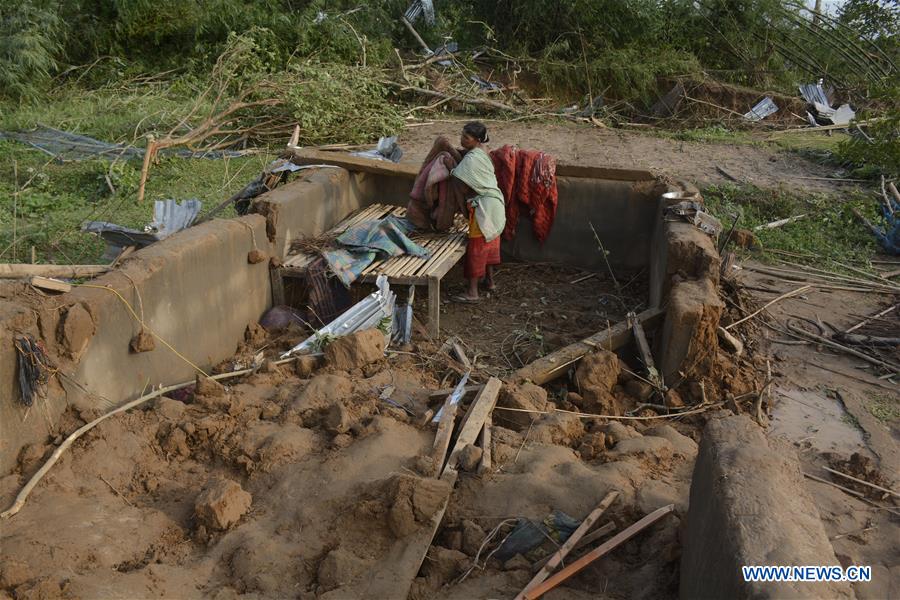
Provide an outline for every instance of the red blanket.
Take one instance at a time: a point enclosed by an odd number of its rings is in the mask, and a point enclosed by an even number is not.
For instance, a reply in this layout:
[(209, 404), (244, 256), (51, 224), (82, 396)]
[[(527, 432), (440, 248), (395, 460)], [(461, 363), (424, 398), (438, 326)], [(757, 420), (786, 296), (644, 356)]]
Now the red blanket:
[(499, 187), (506, 200), (506, 225), (503, 235), (507, 240), (514, 237), (520, 213), (524, 209), (532, 220), (534, 236), (542, 243), (546, 240), (554, 222), (558, 203), (558, 193), (555, 172), (556, 166), (554, 157), (539, 151), (523, 150), (506, 145), (490, 153), (494, 165)]

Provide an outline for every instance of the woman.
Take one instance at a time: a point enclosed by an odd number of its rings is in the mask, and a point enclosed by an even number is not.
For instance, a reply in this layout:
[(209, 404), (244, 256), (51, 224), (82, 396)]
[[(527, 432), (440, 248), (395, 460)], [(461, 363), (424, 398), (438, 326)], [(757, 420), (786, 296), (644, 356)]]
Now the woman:
[(504, 229), (506, 220), (504, 198), (497, 184), (493, 163), (483, 146), (490, 141), (486, 128), (481, 122), (470, 122), (464, 126), (460, 141), (465, 152), (458, 165), (451, 172), (452, 177), (466, 186), (466, 202), (469, 214), (469, 234), (464, 266), (464, 275), (468, 282), (467, 293), (452, 298), (456, 301), (470, 303), (479, 302), (478, 284), (484, 278), (488, 290), (494, 290), (493, 267), (500, 264), (500, 236)]

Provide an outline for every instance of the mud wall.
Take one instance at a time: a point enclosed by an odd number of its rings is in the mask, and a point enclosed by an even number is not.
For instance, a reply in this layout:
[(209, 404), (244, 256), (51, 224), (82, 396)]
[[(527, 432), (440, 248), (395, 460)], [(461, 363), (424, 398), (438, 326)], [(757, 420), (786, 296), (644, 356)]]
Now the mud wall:
[[(503, 241), (502, 249), (505, 256), (516, 260), (564, 263), (591, 270), (602, 270), (606, 269), (589, 224), (592, 224), (607, 251), (610, 263), (615, 270), (632, 271), (648, 266), (654, 221), (658, 208), (658, 197), (666, 189), (652, 180), (635, 181), (577, 177), (558, 177), (559, 202), (556, 219), (548, 239), (541, 245), (533, 235), (531, 219), (524, 215), (520, 217), (515, 238)], [(413, 181), (410, 177), (355, 172), (350, 176), (351, 195), (362, 199), (363, 204), (379, 203), (406, 206)]]
[(335, 225), (352, 212), (361, 207), (359, 187), (349, 172), (339, 168), (323, 168), (306, 172), (299, 178), (258, 197), (254, 204), (254, 211), (266, 217), (266, 232), (269, 240), (273, 245), (273, 254), (280, 258), (285, 256), (291, 242), (300, 237), (308, 237), (320, 235)]
[(713, 598), (855, 598), (849, 583), (748, 583), (742, 579), (741, 565), (839, 565), (811, 495), (805, 490), (795, 450), (787, 443), (767, 438), (763, 431), (746, 415), (711, 418), (704, 431), (693, 473), (687, 522), (685, 527), (680, 579), (680, 597), (684, 599)]
[(550, 234), (543, 245), (532, 234), (532, 221), (526, 216), (522, 216), (517, 225), (516, 236), (511, 240), (503, 242), (503, 253), (518, 260), (537, 262), (559, 262), (590, 270), (606, 270), (606, 266), (591, 228), (593, 227), (608, 254), (607, 258), (614, 271), (635, 271), (648, 265), (654, 222), (658, 208), (658, 198), (662, 191), (654, 181), (618, 181), (587, 178), (559, 177), (558, 181), (559, 199), (556, 218)]
[[(257, 215), (228, 220), (218, 220), (197, 226), (133, 254), (116, 270), (89, 282), (108, 289), (81, 287), (53, 299), (41, 311), (25, 311), (1, 324), (5, 349), (0, 355), (0, 376), (3, 387), (0, 402), (0, 472), (6, 473), (13, 467), (21, 448), (28, 443), (43, 443), (49, 435), (55, 435), (54, 427), (67, 404), (88, 415), (105, 411), (136, 397), (149, 385), (170, 384), (191, 379), (196, 371), (185, 359), (204, 369), (233, 355), (248, 323), (256, 321), (271, 303), (267, 260), (250, 265), (247, 255), (255, 246), (268, 256), (272, 252), (265, 233), (265, 219)], [(20, 403), (16, 372), (16, 354), (12, 347), (13, 332), (27, 332), (43, 340), (59, 369), (70, 377), (54, 377), (47, 399), (27, 412)], [(140, 327), (125, 305), (126, 300), (149, 327), (181, 353), (182, 359), (157, 340), (152, 351), (137, 353), (129, 351), (129, 343)]]
[[(649, 291), (651, 307), (666, 307), (666, 314), (662, 329), (656, 341), (654, 354), (665, 381), (671, 388), (683, 378), (701, 374), (707, 371), (715, 358), (718, 346), (717, 329), (723, 306), (718, 294), (719, 276), (721, 260), (713, 239), (690, 223), (664, 219), (664, 209), (676, 201), (664, 199), (659, 195), (649, 257)], [(685, 182), (669, 185), (667, 191), (681, 191), (698, 192), (695, 186)]]

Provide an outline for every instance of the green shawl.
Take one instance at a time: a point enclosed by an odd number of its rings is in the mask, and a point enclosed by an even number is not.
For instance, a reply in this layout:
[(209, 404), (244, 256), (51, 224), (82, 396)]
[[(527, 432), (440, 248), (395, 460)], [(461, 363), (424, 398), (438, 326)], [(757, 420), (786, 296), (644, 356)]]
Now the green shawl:
[(467, 153), (457, 167), (452, 171), (452, 175), (466, 184), (476, 192), (476, 197), (468, 201), (475, 209), (475, 216), (478, 226), (487, 242), (494, 240), (503, 232), (506, 223), (504, 202), (504, 198), (498, 186), (492, 161), (489, 155), (481, 148), (475, 148)]

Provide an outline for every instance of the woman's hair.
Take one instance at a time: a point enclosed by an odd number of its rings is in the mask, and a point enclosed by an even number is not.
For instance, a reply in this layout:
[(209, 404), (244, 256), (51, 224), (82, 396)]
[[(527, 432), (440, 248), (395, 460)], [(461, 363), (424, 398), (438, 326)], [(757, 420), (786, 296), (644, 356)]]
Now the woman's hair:
[(475, 121), (466, 124), (463, 128), (463, 132), (469, 135), (482, 143), (489, 143), (489, 138), (486, 127), (483, 123)]

